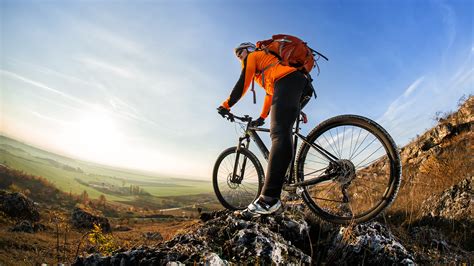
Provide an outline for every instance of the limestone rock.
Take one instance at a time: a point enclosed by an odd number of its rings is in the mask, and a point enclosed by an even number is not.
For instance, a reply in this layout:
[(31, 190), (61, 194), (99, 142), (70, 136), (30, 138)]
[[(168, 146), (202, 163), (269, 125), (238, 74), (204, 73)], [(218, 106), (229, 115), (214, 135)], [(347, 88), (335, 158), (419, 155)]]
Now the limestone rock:
[(329, 249), (328, 260), (329, 263), (339, 265), (339, 264), (352, 265), (364, 264), (375, 265), (414, 265), (414, 260), (412, 255), (406, 249), (393, 235), (384, 225), (377, 222), (372, 222), (365, 224), (357, 225), (353, 227), (341, 227), (339, 231), (334, 236), (332, 245)]
[(16, 192), (14, 193), (10, 193), (6, 191), (0, 190), (0, 210), (11, 217), (16, 218), (37, 222), (40, 218), (40, 215), (33, 201), (21, 193)]
[(18, 232), (35, 233), (39, 231), (43, 231), (46, 230), (46, 226), (42, 224), (36, 223), (31, 223), (31, 222), (27, 220), (23, 220), (23, 221), (18, 222), (15, 226), (8, 230), (14, 232)]
[(446, 190), (440, 195), (433, 196), (429, 198), (422, 204), (424, 216), (427, 216), (435, 218), (442, 218), (450, 220), (466, 220), (474, 221), (474, 193), (472, 189), (474, 185), (474, 176), (472, 176), (463, 180), (459, 183)]
[(72, 213), (71, 221), (73, 225), (77, 228), (86, 229), (92, 229), (94, 224), (100, 225), (101, 229), (102, 227), (103, 232), (109, 232), (111, 231), (111, 227), (109, 222), (107, 218), (103, 216), (98, 213), (93, 213), (92, 210), (87, 210), (84, 208), (79, 207), (75, 207)]

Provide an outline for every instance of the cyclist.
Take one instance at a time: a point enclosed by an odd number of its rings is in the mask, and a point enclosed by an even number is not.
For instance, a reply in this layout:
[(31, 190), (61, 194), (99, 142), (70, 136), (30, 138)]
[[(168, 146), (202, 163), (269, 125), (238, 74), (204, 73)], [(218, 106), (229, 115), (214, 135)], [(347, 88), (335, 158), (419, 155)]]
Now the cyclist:
[(234, 49), (235, 53), (242, 63), (242, 71), (239, 79), (232, 90), (229, 97), (217, 108), (222, 117), (229, 116), (230, 109), (246, 92), (253, 80), (266, 90), (262, 111), (259, 118), (251, 122), (251, 126), (262, 126), (269, 113), (271, 118), (270, 127), (270, 133), (272, 144), (269, 156), (267, 172), (263, 188), (260, 196), (248, 206), (244, 212), (253, 215), (274, 213), (281, 208), (280, 198), (286, 172), (293, 156), (292, 129), (301, 109), (309, 100), (314, 90), (311, 83), (311, 78), (293, 67), (279, 64), (279, 59), (275, 56), (262, 50), (256, 50), (254, 43), (244, 42)]

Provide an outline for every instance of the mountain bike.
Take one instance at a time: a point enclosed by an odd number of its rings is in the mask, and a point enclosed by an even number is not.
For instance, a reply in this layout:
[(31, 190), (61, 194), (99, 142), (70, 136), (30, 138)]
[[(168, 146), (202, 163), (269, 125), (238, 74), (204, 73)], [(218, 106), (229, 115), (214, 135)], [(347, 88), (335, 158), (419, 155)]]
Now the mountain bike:
[[(300, 135), (300, 122), (306, 122), (306, 116), (302, 111), (293, 128), (293, 157), (285, 177), (284, 190), (303, 199), (311, 211), (326, 221), (338, 224), (363, 223), (372, 220), (385, 210), (395, 200), (401, 181), (401, 165), (399, 152), (392, 138), (379, 124), (365, 117), (354, 115), (342, 115), (331, 118), (319, 124), (306, 136)], [(251, 126), (252, 117), (246, 115), (242, 117), (229, 113), (228, 119), (241, 125), (244, 131), (243, 136), (239, 137), (237, 146), (226, 149), (219, 155), (214, 165), (212, 181), (215, 194), (222, 205), (229, 210), (243, 210), (260, 195), (265, 176), (261, 163), (255, 154), (249, 150), (250, 140), (254, 142), (266, 161), (270, 153), (257, 132), (270, 132), (269, 129)], [(298, 139), (301, 143), (297, 152)]]

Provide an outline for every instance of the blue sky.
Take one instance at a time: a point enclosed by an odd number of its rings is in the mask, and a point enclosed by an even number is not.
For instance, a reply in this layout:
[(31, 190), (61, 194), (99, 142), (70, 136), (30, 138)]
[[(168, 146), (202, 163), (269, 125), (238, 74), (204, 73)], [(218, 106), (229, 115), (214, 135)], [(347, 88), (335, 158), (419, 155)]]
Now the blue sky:
[[(1, 133), (40, 147), (74, 157), (111, 165), (141, 169), (177, 176), (209, 177), (216, 157), (225, 148), (235, 145), (238, 133), (236, 127), (218, 116), (215, 109), (229, 94), (240, 73), (240, 64), (233, 54), (233, 47), (241, 42), (265, 39), (276, 33), (286, 33), (298, 36), (329, 58), (329, 62), (320, 62), (321, 74), (314, 76), (318, 99), (312, 100), (306, 109), (311, 122), (302, 129), (307, 132), (317, 123), (336, 114), (352, 113), (367, 116), (381, 123), (401, 146), (432, 125), (435, 112), (453, 110), (462, 94), (472, 94), (474, 81), (473, 1), (162, 1), (2, 1), (1, 5)], [(260, 113), (263, 90), (257, 89), (257, 105), (253, 105), (251, 94), (247, 94), (232, 110), (236, 113), (256, 116)]]

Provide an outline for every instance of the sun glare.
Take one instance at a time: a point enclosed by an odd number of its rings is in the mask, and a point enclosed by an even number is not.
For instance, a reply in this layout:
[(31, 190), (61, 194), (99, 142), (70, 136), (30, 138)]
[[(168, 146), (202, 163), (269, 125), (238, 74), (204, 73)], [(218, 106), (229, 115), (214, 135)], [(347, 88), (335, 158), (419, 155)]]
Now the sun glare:
[(96, 109), (85, 113), (75, 121), (72, 121), (72, 125), (65, 128), (61, 136), (61, 142), (63, 142), (69, 151), (79, 156), (102, 161), (113, 161), (119, 151), (120, 151), (123, 138), (117, 125), (109, 113), (102, 109), (98, 108)]

